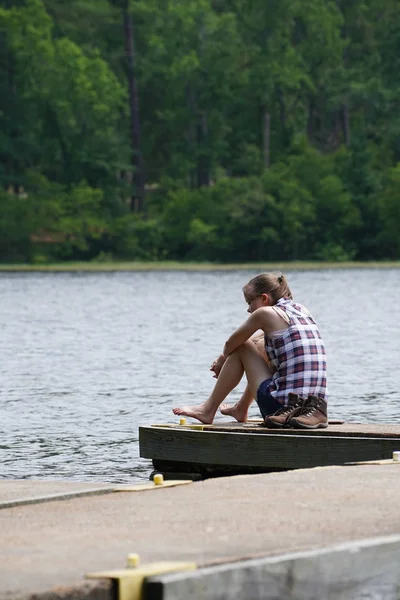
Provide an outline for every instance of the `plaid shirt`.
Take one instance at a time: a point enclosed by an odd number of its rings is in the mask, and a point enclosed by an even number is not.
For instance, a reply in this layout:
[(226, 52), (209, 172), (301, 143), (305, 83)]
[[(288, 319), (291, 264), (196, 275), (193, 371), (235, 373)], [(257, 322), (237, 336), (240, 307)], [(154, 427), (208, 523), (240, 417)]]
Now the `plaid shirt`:
[(284, 405), (288, 403), (288, 393), (293, 392), (304, 398), (311, 394), (327, 400), (326, 367), (326, 352), (318, 328), (310, 314), (304, 306), (295, 303), (288, 298), (282, 298), (275, 304), (290, 318), (289, 326), (280, 337), (274, 339), (265, 335), (265, 348), (268, 359), (276, 370), (269, 388), (271, 395), (278, 401)]

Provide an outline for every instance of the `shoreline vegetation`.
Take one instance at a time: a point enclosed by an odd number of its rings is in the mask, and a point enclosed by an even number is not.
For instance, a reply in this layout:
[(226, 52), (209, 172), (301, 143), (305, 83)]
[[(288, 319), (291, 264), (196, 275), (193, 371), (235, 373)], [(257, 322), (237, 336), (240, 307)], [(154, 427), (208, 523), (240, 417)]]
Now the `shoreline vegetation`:
[(234, 0), (20, 0), (0, 2), (0, 31), (3, 59), (0, 63), (1, 162), (0, 167), (0, 261), (5, 264), (33, 264), (28, 270), (207, 269), (247, 268), (251, 264), (301, 264), (298, 268), (335, 263), (335, 268), (356, 261), (400, 261), (400, 158), (399, 77), (400, 3), (393, 0), (348, 2), (336, 0)]
[(224, 271), (247, 270), (258, 270), (259, 272), (279, 270), (285, 271), (337, 269), (392, 268), (400, 268), (400, 261), (346, 261), (340, 262), (318, 261), (259, 262), (237, 263), (186, 262), (172, 261), (158, 261), (150, 262), (134, 261), (124, 262), (73, 262), (46, 264), (0, 264), (0, 272), (101, 272), (140, 271)]

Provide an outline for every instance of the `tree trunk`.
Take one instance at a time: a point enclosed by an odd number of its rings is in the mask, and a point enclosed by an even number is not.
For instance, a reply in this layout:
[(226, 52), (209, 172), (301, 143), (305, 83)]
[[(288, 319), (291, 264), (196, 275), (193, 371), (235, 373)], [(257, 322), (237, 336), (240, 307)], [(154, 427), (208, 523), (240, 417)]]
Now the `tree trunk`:
[(48, 103), (46, 111), (46, 120), (50, 125), (52, 130), (55, 134), (60, 147), (62, 159), (62, 171), (64, 182), (65, 184), (69, 185), (74, 178), (74, 169), (73, 158), (69, 150), (62, 133), (58, 116), (55, 109)]
[[(348, 99), (344, 98), (343, 105), (341, 109), (341, 119), (343, 136), (344, 142), (347, 148), (349, 148), (351, 144), (350, 110)], [(346, 16), (345, 12), (346, 2), (341, 2), (340, 0), (336, 0), (336, 4), (338, 8), (343, 16), (344, 20), (344, 24), (341, 30), (341, 38), (347, 42), (349, 41), (347, 29), (345, 24), (346, 22)], [(343, 65), (345, 70), (347, 70), (349, 62), (349, 47), (347, 43), (343, 52)]]
[(342, 108), (342, 123), (344, 142), (347, 148), (349, 148), (351, 144), (351, 140), (350, 117), (350, 111), (348, 102), (345, 102), (344, 106)]
[(287, 113), (285, 101), (283, 93), (281, 88), (279, 87), (277, 91), (277, 94), (279, 106), (279, 112), (280, 122), (283, 129), (286, 127)]
[(197, 161), (197, 177), (198, 187), (206, 186), (210, 186), (210, 173), (208, 152), (205, 146), (208, 135), (207, 118), (206, 114), (203, 112), (198, 116), (197, 125), (198, 156)]
[(279, 138), (280, 138), (279, 145), (280, 151), (285, 150), (289, 145), (289, 135), (286, 124), (287, 124), (287, 118), (288, 114), (286, 105), (283, 91), (282, 91), (281, 87), (278, 87), (277, 92), (277, 96), (279, 108), (280, 133)]
[(191, 117), (189, 120), (186, 137), (187, 137), (188, 151), (191, 162), (190, 170), (188, 176), (188, 183), (190, 188), (193, 189), (197, 187), (196, 158), (195, 159), (196, 151), (196, 126), (194, 120), (194, 116), (196, 111), (195, 106), (195, 98), (191, 87), (188, 83), (186, 87), (186, 99), (188, 112)]
[[(5, 114), (10, 111), (11, 107), (14, 106), (16, 95), (16, 91), (14, 77), (14, 66), (11, 55), (6, 47), (4, 36), (1, 32), (0, 35), (0, 54), (5, 56), (5, 68), (7, 75), (7, 83), (8, 93), (2, 104), (2, 108), (5, 108)], [(0, 149), (0, 161), (3, 167), (4, 172), (7, 178), (11, 174), (12, 174), (14, 170), (18, 170), (18, 168), (13, 157), (15, 154), (4, 149)], [(17, 119), (9, 119), (10, 123), (8, 130), (5, 134), (5, 136), (13, 140), (19, 138), (19, 124)]]
[[(208, 131), (207, 114), (200, 106), (197, 110), (197, 179), (198, 187), (209, 186), (210, 184), (210, 162), (209, 151), (207, 147), (208, 135)], [(206, 36), (206, 31), (204, 19), (202, 19), (199, 29), (199, 44), (198, 51), (201, 64), (203, 61)], [(206, 73), (202, 68), (202, 75), (203, 85), (206, 85)]]
[(263, 112), (263, 144), (264, 166), (267, 171), (270, 166), (270, 115), (268, 107), (264, 107)]
[(131, 137), (132, 153), (132, 164), (134, 168), (133, 180), (135, 187), (135, 193), (131, 200), (131, 211), (143, 211), (145, 195), (145, 185), (144, 168), (141, 150), (140, 119), (138, 90), (135, 72), (135, 53), (134, 34), (133, 19), (126, 1), (123, 8), (123, 15), (125, 39), (126, 60), (129, 92)]
[(314, 104), (313, 99), (309, 96), (308, 105), (307, 126), (307, 134), (308, 140), (311, 144), (313, 140), (314, 128)]
[[(347, 148), (349, 148), (351, 144), (350, 114), (350, 106), (349, 101), (347, 97), (345, 97), (343, 103), (341, 111), (341, 117), (343, 134), (344, 142)], [(347, 71), (349, 61), (348, 50), (348, 45), (344, 50), (343, 59), (344, 67)], [(347, 33), (345, 28), (343, 28), (342, 36), (347, 42), (348, 40)]]

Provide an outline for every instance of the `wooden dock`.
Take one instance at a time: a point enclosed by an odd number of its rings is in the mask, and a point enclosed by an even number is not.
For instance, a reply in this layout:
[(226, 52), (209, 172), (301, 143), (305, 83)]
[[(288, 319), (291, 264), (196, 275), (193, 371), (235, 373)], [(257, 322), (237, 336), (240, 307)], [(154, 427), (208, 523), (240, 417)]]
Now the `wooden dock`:
[(163, 424), (139, 427), (140, 456), (152, 460), (155, 471), (163, 473), (166, 478), (176, 478), (180, 476), (185, 478), (200, 479), (232, 474), (247, 474), (344, 464), (391, 459), (394, 451), (400, 451), (400, 425), (346, 423), (339, 421), (332, 421), (326, 429), (310, 430), (288, 429), (269, 429), (262, 425), (261, 421), (254, 420), (244, 424), (217, 422), (212, 425), (189, 424), (185, 425)]

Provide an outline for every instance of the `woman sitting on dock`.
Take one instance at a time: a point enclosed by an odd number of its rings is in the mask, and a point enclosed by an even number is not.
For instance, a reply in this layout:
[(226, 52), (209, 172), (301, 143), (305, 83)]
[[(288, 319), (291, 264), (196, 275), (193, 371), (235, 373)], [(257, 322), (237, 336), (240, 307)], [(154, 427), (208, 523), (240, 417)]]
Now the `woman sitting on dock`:
[[(174, 414), (189, 416), (207, 424), (212, 423), (218, 408), (228, 395), (240, 382), (245, 372), (248, 384), (240, 400), (233, 406), (222, 404), (220, 413), (233, 417), (240, 422), (246, 422), (250, 404), (255, 398), (266, 425), (270, 427), (293, 427), (314, 429), (327, 426), (326, 352), (318, 328), (308, 310), (303, 306), (294, 302), (286, 278), (280, 272), (257, 275), (244, 286), (243, 291), (250, 316), (227, 340), (222, 353), (210, 366), (218, 380), (209, 398), (201, 405), (173, 408)], [(266, 348), (260, 349), (260, 331)]]

